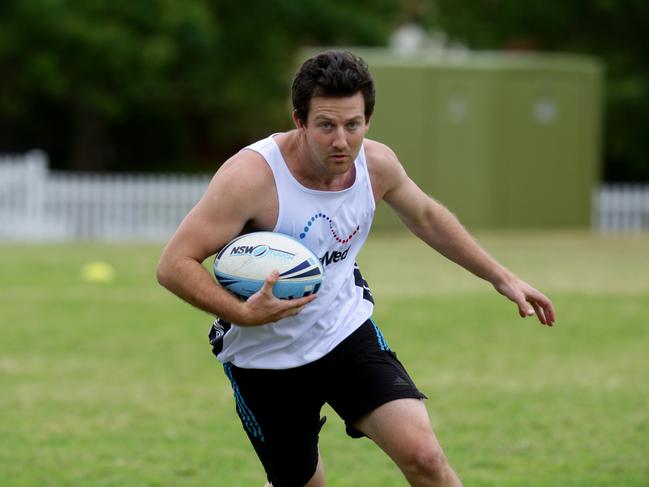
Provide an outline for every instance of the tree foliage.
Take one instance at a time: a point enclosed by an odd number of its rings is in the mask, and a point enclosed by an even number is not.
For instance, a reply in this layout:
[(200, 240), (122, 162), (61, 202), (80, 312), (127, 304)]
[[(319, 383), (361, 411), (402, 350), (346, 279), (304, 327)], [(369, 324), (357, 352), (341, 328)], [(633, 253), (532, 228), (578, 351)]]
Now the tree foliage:
[(649, 22), (649, 2), (642, 0), (590, 0), (527, 2), (512, 0), (274, 0), (239, 2), (229, 0), (1, 0), (0, 13), (0, 152), (15, 152), (37, 147), (47, 150), (55, 167), (100, 170), (211, 170), (242, 144), (288, 126), (287, 105), (290, 78), (295, 67), (297, 49), (304, 45), (383, 45), (399, 21), (415, 20), (433, 29), (439, 29), (477, 49), (532, 49), (590, 53), (603, 58), (607, 66), (605, 146), (606, 179), (649, 179), (649, 117), (649, 37), (644, 33)]
[(0, 90), (0, 151), (23, 151), (36, 145), (49, 151), (55, 166), (72, 168), (126, 170), (213, 169), (231, 150), (259, 135), (286, 125), (286, 102), (296, 48), (304, 44), (379, 44), (385, 41), (398, 5), (395, 0), (367, 0), (356, 2), (316, 0), (274, 0), (243, 2), (220, 0), (137, 0), (130, 2), (110, 0), (4, 0), (0, 4), (0, 69), (3, 74)]

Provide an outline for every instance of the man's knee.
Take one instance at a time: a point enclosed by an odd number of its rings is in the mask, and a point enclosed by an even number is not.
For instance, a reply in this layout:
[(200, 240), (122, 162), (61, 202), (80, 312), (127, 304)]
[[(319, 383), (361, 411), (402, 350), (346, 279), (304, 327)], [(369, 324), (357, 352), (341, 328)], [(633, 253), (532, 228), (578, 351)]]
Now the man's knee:
[(405, 456), (402, 468), (406, 469), (411, 473), (421, 477), (435, 480), (447, 477), (449, 465), (443, 452), (439, 447), (431, 446), (427, 444), (413, 447), (408, 452), (404, 452)]

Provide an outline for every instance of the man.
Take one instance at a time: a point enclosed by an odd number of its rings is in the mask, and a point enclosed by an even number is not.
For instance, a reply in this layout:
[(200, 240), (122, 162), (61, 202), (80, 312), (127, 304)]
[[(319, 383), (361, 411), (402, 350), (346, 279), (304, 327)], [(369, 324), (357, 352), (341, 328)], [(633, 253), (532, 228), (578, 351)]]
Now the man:
[[(321, 425), (320, 409), (326, 401), (344, 420), (350, 437), (369, 437), (394, 460), (412, 486), (461, 486), (460, 480), (449, 465), (434, 434), (420, 393), (372, 320), (373, 299), (354, 261), (368, 234), (376, 203), (384, 199), (413, 233), (437, 251), (487, 281), (518, 306), (520, 317), (535, 315), (543, 325), (552, 326), (555, 320), (552, 302), (488, 256), (447, 209), (424, 193), (406, 174), (395, 154), (385, 145), (365, 138), (374, 106), (374, 85), (365, 63), (351, 53), (330, 51), (307, 60), (297, 73), (292, 87), (294, 131), (273, 135), (246, 148), (225, 162), (215, 175), (203, 197), (184, 220), (162, 254), (158, 268), (158, 282), (191, 304), (219, 317), (209, 337), (233, 387), (238, 414), (273, 487), (323, 487), (324, 472), (317, 445)], [(288, 301), (275, 299), (271, 290), (278, 277), (276, 271), (267, 278), (261, 290), (243, 302), (219, 286), (200, 264), (239, 234), (260, 230), (283, 232), (301, 241), (326, 263), (326, 278), (319, 294)], [(335, 251), (345, 259), (325, 259)]]

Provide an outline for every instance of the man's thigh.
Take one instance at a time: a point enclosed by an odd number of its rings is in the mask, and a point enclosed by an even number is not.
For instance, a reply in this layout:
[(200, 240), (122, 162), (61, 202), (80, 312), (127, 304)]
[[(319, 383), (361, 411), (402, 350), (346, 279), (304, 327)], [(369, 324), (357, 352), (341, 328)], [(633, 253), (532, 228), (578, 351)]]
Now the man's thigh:
[(408, 398), (423, 399), (427, 396), (420, 392), (404, 367), (387, 343), (376, 324), (372, 320), (368, 320), (326, 358), (332, 364), (331, 368), (336, 373), (327, 375), (326, 396), (327, 401), (346, 423), (348, 434), (356, 439), (365, 435), (359, 431), (354, 426), (358, 420), (384, 404), (395, 400)]
[(271, 370), (241, 369), (226, 363), (224, 369), (232, 384), (238, 416), (266, 472), (269, 481), (276, 487), (302, 487), (313, 476), (318, 464), (318, 436), (321, 425), (319, 413), (323, 403), (318, 397), (315, 390), (309, 386), (309, 377), (299, 370)]
[(405, 456), (414, 450), (429, 449), (436, 451), (441, 449), (432, 428), (426, 407), (421, 399), (398, 399), (384, 404), (362, 418), (355, 424), (356, 428), (370, 438), (399, 464), (406, 460)]

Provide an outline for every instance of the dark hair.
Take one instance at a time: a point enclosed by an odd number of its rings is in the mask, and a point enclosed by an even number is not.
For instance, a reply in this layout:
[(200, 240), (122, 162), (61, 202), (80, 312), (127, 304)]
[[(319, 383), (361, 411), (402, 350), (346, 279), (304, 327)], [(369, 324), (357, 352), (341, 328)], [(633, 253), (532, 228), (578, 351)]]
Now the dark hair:
[(292, 99), (293, 107), (299, 119), (306, 123), (308, 116), (311, 98), (320, 96), (333, 97), (345, 97), (352, 96), (361, 91), (363, 96), (365, 107), (365, 119), (368, 121), (373, 112), (375, 103), (375, 86), (367, 65), (361, 58), (349, 52), (341, 51), (328, 51), (317, 55), (305, 61), (300, 68), (293, 81), (292, 88)]

